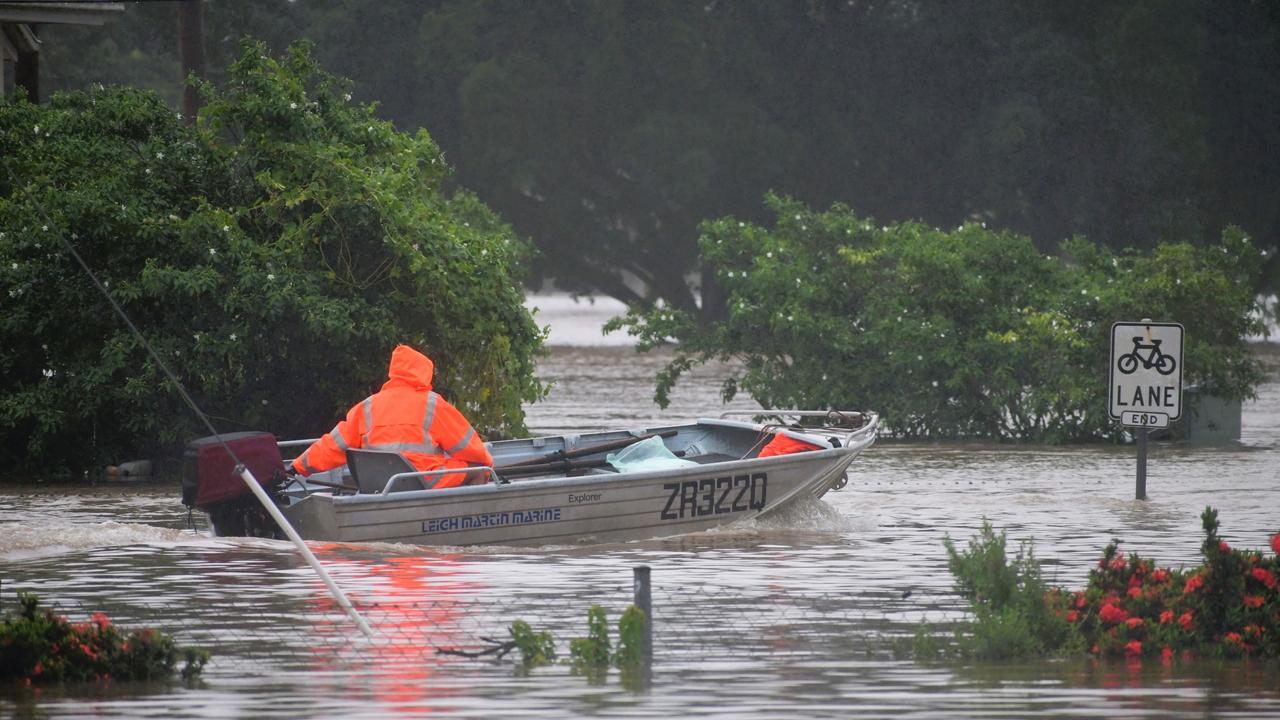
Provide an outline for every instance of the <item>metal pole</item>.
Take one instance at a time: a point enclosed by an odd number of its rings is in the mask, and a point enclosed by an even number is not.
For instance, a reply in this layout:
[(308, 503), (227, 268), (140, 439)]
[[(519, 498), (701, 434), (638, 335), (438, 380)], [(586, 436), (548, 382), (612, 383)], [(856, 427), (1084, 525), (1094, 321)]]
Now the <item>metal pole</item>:
[(371, 628), (350, 602), (345, 594), (332, 579), (276, 505), (270, 499), (249, 470), (241, 464), (237, 469), (239, 475), (262, 505), (294, 544), (310, 566), (320, 577), (339, 604), (368, 639), (374, 637)]
[(1144, 427), (1136, 430), (1137, 440), (1137, 457), (1136, 488), (1135, 499), (1140, 500), (1146, 500), (1146, 484), (1147, 464), (1148, 442), (1148, 429)]
[(646, 566), (638, 566), (633, 569), (634, 588), (633, 593), (633, 602), (644, 614), (644, 627), (642, 637), (642, 660), (645, 668), (650, 668), (652, 661), (652, 629), (653, 625), (650, 580), (650, 568)]

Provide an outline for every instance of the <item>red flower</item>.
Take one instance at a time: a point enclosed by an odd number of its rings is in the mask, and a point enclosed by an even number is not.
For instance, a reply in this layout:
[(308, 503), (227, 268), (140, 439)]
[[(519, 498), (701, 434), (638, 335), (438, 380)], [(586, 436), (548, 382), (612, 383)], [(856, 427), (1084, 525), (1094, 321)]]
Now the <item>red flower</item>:
[(1091, 653), (1095, 655), (1099, 654), (1100, 650), (1099, 646), (1096, 642), (1091, 648)]
[(1126, 568), (1127, 564), (1124, 558), (1117, 556), (1110, 563), (1110, 569), (1114, 571), (1121, 571)]
[(1074, 605), (1076, 609), (1082, 609), (1086, 607), (1087, 603), (1086, 596), (1082, 593), (1078, 592), (1074, 594)]
[(1194, 592), (1200, 589), (1204, 584), (1203, 578), (1197, 574), (1187, 579), (1183, 593), (1186, 594)]
[(104, 630), (109, 627), (110, 627), (111, 623), (108, 617), (104, 613), (99, 612), (92, 614), (91, 619), (93, 623), (97, 625), (100, 630)]
[(1271, 537), (1270, 542), (1270, 546), (1273, 552), (1280, 556), (1280, 533), (1277, 533)]
[(1245, 607), (1252, 608), (1260, 608), (1264, 602), (1264, 598), (1259, 595), (1249, 595), (1245, 594), (1243, 598), (1243, 603)]
[(1250, 636), (1261, 637), (1262, 630), (1257, 624), (1252, 624), (1244, 627), (1244, 631), (1246, 636)]
[(1171, 648), (1165, 645), (1161, 650), (1161, 657), (1162, 663), (1167, 665), (1172, 663), (1173, 656), (1173, 652)]
[(1242, 644), (1242, 638), (1238, 633), (1234, 632), (1230, 632), (1225, 635), (1225, 640), (1230, 643), (1237, 644), (1237, 645)]
[(1277, 585), (1277, 581), (1275, 577), (1271, 572), (1264, 568), (1256, 567), (1250, 570), (1250, 575), (1255, 579), (1262, 583), (1268, 588), (1275, 589)]
[(43, 671), (42, 662), (37, 661), (33, 669), (32, 675), (37, 676), (41, 675)]
[(1178, 621), (1183, 630), (1190, 632), (1192, 628), (1193, 620), (1193, 615), (1191, 611), (1187, 611), (1180, 616)]
[(1170, 578), (1168, 573), (1165, 569), (1161, 568), (1156, 570), (1151, 574), (1150, 579), (1153, 583), (1161, 583), (1166, 581)]
[(1130, 598), (1136, 599), (1140, 599), (1142, 595), (1142, 588), (1139, 586), (1134, 586), (1129, 588), (1127, 593)]
[(1174, 615), (1173, 611), (1169, 610), (1164, 610), (1161, 614), (1159, 618), (1160, 624), (1167, 624), (1173, 621)]
[(1143, 619), (1139, 617), (1131, 617), (1126, 620), (1126, 624), (1129, 629), (1134, 629), (1141, 626), (1143, 623)]
[(1067, 622), (1073, 623), (1077, 621), (1079, 615), (1078, 611), (1074, 610), (1069, 610), (1066, 615)]
[(1099, 618), (1106, 624), (1117, 624), (1128, 620), (1128, 614), (1118, 606), (1109, 603), (1103, 605), (1099, 611)]
[(1140, 656), (1142, 653), (1142, 645), (1140, 641), (1135, 640), (1129, 642), (1124, 646), (1125, 654), (1130, 657)]
[(1219, 550), (1223, 553), (1230, 553), (1230, 547), (1226, 541), (1220, 541)]

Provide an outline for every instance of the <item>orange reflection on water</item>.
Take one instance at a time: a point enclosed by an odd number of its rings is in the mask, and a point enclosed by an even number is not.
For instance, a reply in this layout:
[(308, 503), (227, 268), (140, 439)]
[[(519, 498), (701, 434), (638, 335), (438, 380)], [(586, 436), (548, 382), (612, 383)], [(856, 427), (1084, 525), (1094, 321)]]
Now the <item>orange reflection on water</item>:
[(322, 589), (308, 603), (318, 611), (315, 632), (334, 641), (333, 652), (316, 652), (314, 666), (319, 672), (344, 673), (365, 682), (374, 702), (398, 713), (447, 712), (451, 706), (440, 701), (456, 696), (456, 688), (437, 681), (444, 660), (436, 652), (438, 648), (475, 647), (478, 639), (465, 628), (473, 624), (466, 609), (482, 605), (472, 602), (483, 585), (457, 577), (457, 555), (449, 554), (350, 559), (351, 546), (333, 543), (311, 543), (312, 550), (349, 585), (361, 588), (347, 594), (373, 630), (375, 636), (368, 641), (354, 631), (333, 598)]

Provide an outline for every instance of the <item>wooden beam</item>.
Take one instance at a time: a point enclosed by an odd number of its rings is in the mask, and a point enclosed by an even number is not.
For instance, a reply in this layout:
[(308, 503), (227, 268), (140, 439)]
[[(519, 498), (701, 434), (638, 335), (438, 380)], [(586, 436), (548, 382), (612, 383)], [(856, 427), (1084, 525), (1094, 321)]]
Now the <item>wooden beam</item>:
[(27, 23), (37, 24), (41, 23), (60, 24), (101, 25), (124, 12), (125, 7), (123, 2), (22, 2), (0, 2), (0, 22)]

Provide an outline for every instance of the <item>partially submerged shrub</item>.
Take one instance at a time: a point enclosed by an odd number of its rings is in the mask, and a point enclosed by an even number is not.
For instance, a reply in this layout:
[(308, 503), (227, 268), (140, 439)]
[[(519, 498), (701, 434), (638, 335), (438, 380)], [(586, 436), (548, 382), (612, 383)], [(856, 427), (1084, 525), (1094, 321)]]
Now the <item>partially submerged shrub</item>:
[[(1280, 657), (1280, 532), (1270, 538), (1271, 556), (1259, 551), (1234, 549), (1218, 537), (1217, 511), (1207, 507), (1202, 515), (1204, 564), (1188, 569), (1163, 568), (1135, 554), (1122, 556), (1115, 540), (1106, 547), (1085, 588), (1074, 592), (1043, 586), (1038, 562), (1027, 549), (1009, 562), (1004, 552), (1004, 533), (996, 535), (987, 522), (965, 552), (957, 552), (948, 538), (946, 544), (957, 589), (970, 600), (974, 621), (958, 630), (955, 654), (978, 658), (1005, 658), (1044, 653), (1087, 653), (1107, 657), (1159, 657), (1166, 663), (1176, 657)], [(921, 657), (935, 657), (947, 649), (931, 631), (924, 627), (917, 635), (916, 652)]]
[(36, 595), (19, 594), (21, 608), (17, 614), (6, 614), (0, 621), (0, 680), (21, 680), (29, 684), (36, 684), (68, 681), (165, 680), (172, 676), (180, 656), (186, 660), (180, 674), (185, 680), (199, 676), (209, 657), (207, 652), (199, 649), (178, 647), (172, 636), (150, 628), (123, 633), (104, 613), (94, 613), (88, 622), (74, 623), (46, 608), (41, 609)]
[(522, 667), (526, 669), (550, 664), (555, 658), (554, 642), (549, 632), (543, 631), (535, 633), (527, 622), (520, 620), (515, 620), (510, 629), (516, 648), (520, 651)]

